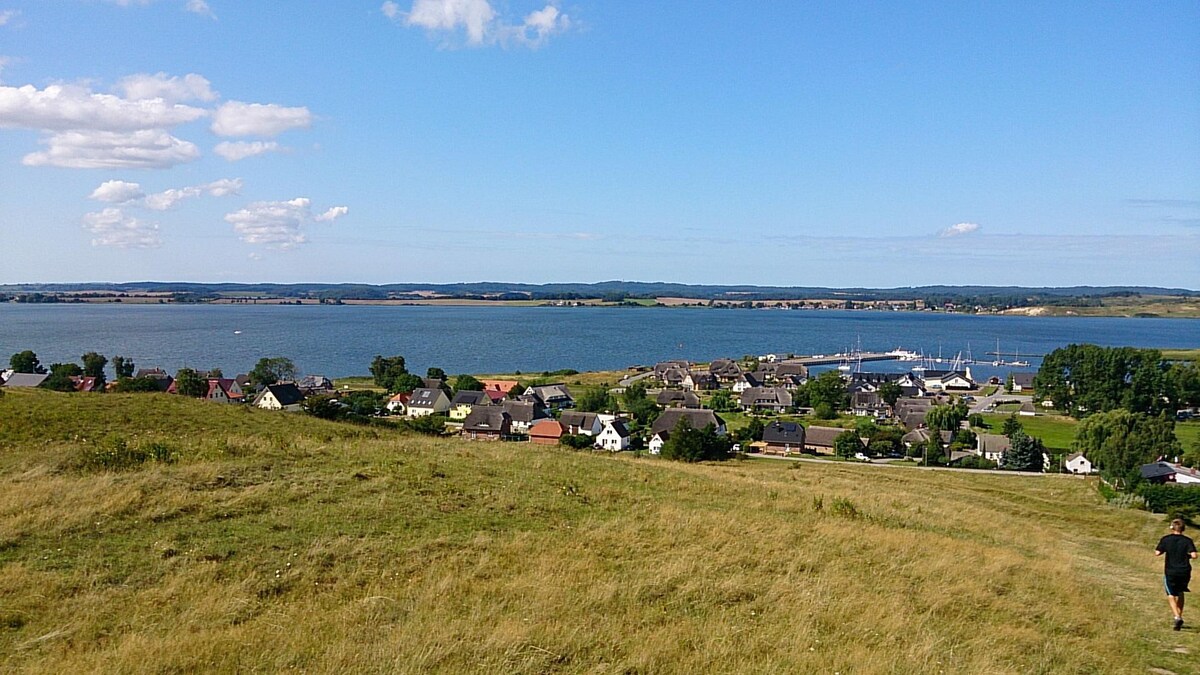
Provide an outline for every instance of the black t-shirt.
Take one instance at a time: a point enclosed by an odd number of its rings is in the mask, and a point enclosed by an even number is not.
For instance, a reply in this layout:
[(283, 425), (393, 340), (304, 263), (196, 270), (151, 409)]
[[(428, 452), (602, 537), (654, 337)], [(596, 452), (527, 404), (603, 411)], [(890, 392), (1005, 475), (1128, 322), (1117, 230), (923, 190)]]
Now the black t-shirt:
[(1181, 534), (1170, 534), (1163, 537), (1158, 544), (1156, 550), (1165, 553), (1165, 573), (1191, 571), (1190, 554), (1197, 550), (1192, 539)]

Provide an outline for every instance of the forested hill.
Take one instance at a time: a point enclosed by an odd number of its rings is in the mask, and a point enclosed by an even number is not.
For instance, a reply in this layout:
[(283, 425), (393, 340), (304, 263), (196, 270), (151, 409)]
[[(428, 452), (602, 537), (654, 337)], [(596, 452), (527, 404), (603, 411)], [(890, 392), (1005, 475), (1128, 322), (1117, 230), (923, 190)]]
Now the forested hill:
[(376, 285), (347, 283), (339, 284), (317, 283), (278, 284), (266, 283), (206, 283), (145, 281), (141, 282), (49, 283), (0, 285), (0, 294), (105, 292), (120, 293), (171, 293), (205, 295), (228, 294), (254, 294), (296, 298), (333, 297), (345, 299), (382, 299), (420, 293), (431, 293), (445, 297), (470, 297), (548, 299), (592, 298), (615, 296), (635, 298), (673, 297), (703, 300), (713, 299), (728, 300), (789, 300), (828, 298), (863, 301), (909, 300), (918, 298), (954, 302), (994, 301), (1019, 299), (1021, 304), (1055, 304), (1069, 298), (1092, 298), (1134, 296), (1173, 296), (1200, 297), (1199, 290), (1132, 286), (1019, 287), (1015, 286), (923, 286), (880, 289), (864, 288), (794, 287), (743, 285), (698, 285), (658, 282), (609, 281), (594, 283), (529, 284), (500, 282), (477, 282), (448, 284), (402, 283)]

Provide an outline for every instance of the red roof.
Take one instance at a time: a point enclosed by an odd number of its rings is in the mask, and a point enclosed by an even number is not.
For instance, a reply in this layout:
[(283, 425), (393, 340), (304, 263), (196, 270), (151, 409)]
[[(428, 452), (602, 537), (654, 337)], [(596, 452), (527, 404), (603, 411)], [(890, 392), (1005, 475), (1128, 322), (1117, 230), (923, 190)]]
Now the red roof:
[(531, 437), (556, 438), (560, 438), (566, 431), (559, 421), (552, 419), (545, 419), (537, 422), (530, 428), (529, 434)]

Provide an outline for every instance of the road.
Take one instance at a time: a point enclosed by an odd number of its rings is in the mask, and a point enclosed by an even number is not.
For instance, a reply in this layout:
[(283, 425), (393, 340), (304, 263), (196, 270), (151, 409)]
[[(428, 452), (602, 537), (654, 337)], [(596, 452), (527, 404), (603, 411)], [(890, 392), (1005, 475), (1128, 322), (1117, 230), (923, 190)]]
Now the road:
[(1042, 476), (1051, 475), (1046, 473), (1012, 471), (993, 469), (965, 469), (945, 467), (930, 467), (918, 466), (905, 463), (880, 462), (876, 461), (868, 462), (849, 462), (806, 457), (789, 457), (774, 455), (767, 455), (754, 453), (747, 456), (753, 459), (757, 459), (815, 463), (847, 465), (900, 468), (929, 471), (944, 471), (960, 473), (977, 473), (994, 474), (1010, 476)]
[(987, 409), (994, 406), (997, 400), (1025, 402), (1032, 402), (1032, 396), (1019, 394), (1005, 394), (1002, 389), (989, 396), (975, 399), (970, 408), (970, 413), (976, 413), (995, 412)]

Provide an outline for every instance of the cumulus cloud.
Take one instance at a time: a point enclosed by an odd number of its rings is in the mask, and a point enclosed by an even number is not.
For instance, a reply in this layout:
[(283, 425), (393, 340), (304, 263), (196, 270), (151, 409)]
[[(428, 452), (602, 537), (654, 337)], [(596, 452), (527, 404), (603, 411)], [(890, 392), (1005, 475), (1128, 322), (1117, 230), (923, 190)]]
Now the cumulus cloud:
[(231, 162), (239, 161), (251, 157), (282, 150), (282, 146), (273, 141), (267, 142), (260, 141), (248, 142), (242, 141), (230, 142), (219, 142), (213, 149), (216, 154)]
[(100, 211), (86, 214), (83, 218), (83, 228), (92, 234), (91, 245), (131, 249), (155, 248), (161, 245), (157, 224), (145, 222), (126, 215), (120, 208), (106, 208)]
[(28, 166), (50, 166), (79, 169), (162, 169), (195, 160), (201, 155), (194, 143), (179, 139), (162, 130), (149, 129), (129, 132), (93, 131), (70, 131), (53, 134), (43, 141), (48, 147), (45, 151), (27, 154), (21, 162)]
[(940, 233), (940, 237), (953, 237), (965, 235), (978, 231), (980, 229), (980, 225), (976, 223), (962, 222), (964, 223), (958, 223), (942, 230)]
[(341, 206), (333, 207), (318, 215), (313, 213), (310, 199), (301, 197), (287, 201), (273, 201), (255, 202), (240, 210), (227, 214), (224, 219), (233, 226), (242, 242), (286, 250), (305, 243), (307, 239), (303, 229), (312, 222), (330, 222), (348, 213), (348, 207)]
[(185, 6), (186, 11), (208, 17), (215, 20), (217, 18), (205, 0), (188, 0)]
[(103, 183), (99, 186), (89, 195), (90, 199), (103, 202), (121, 204), (140, 199), (146, 196), (139, 184), (118, 180), (111, 180)]
[(214, 101), (219, 97), (219, 93), (213, 91), (209, 80), (197, 74), (192, 73), (184, 76), (169, 76), (165, 73), (159, 72), (155, 74), (136, 74), (125, 77), (117, 84), (117, 90), (123, 92), (126, 99), (133, 101), (160, 99), (169, 103), (188, 101), (200, 101), (209, 102)]
[(261, 104), (230, 101), (220, 106), (213, 114), (212, 131), (219, 136), (275, 136), (287, 130), (298, 128), (307, 128), (311, 123), (311, 112), (305, 107), (285, 107), (274, 104)]
[(571, 27), (570, 18), (552, 3), (527, 15), (518, 23), (502, 18), (488, 0), (414, 0), (410, 11), (404, 13), (398, 3), (388, 0), (381, 7), (381, 12), (388, 18), (409, 27), (423, 28), (430, 33), (456, 34), (460, 29), (465, 35), (467, 44), (474, 46), (515, 43), (537, 48), (552, 35), (564, 32)]
[(180, 104), (174, 104), (158, 98), (137, 100), (124, 99), (115, 95), (94, 93), (82, 87), (70, 85), (52, 85), (40, 90), (30, 84), (20, 87), (0, 86), (0, 127), (30, 128), (53, 131), (76, 130), (127, 131), (166, 128), (193, 121), (209, 114), (203, 109)]
[(169, 189), (148, 195), (144, 192), (140, 184), (118, 180), (105, 181), (90, 194), (89, 199), (128, 206), (137, 206), (158, 211), (169, 210), (183, 200), (205, 196), (222, 197), (240, 194), (243, 187), (242, 179), (223, 179), (200, 185)]

